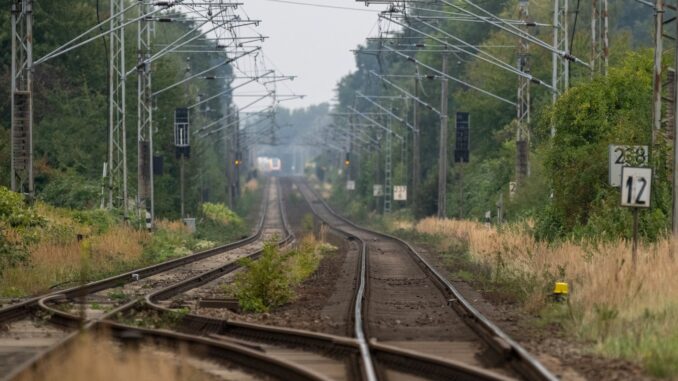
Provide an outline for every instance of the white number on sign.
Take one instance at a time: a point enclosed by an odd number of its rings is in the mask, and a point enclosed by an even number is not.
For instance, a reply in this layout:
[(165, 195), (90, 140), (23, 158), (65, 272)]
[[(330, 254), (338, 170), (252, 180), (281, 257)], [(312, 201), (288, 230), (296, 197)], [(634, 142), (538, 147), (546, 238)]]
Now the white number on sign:
[(642, 208), (650, 208), (651, 194), (652, 168), (623, 167), (622, 172), (623, 185), (622, 190), (622, 198), (621, 202), (623, 206)]

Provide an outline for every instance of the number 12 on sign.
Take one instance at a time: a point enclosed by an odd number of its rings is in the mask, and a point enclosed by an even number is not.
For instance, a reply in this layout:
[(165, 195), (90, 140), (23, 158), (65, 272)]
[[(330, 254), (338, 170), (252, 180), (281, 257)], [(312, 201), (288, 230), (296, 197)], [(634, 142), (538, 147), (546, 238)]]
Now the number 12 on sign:
[(626, 207), (643, 208), (649, 208), (651, 204), (651, 196), (652, 168), (623, 167), (622, 170), (622, 180), (621, 205)]

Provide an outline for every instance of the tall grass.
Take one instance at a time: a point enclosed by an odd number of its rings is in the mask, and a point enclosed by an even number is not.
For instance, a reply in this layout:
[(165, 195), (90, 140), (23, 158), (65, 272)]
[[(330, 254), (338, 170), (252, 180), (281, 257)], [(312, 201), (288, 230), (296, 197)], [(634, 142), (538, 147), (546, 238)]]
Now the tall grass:
[(131, 349), (122, 350), (107, 339), (84, 334), (64, 352), (54, 356), (44, 364), (29, 374), (18, 379), (20, 381), (56, 380), (81, 381), (113, 381), (124, 380), (147, 381), (157, 380), (170, 381), (195, 381), (209, 379), (205, 374), (190, 366), (187, 362), (184, 355), (180, 354), (170, 357), (154, 353), (151, 348)]
[[(156, 230), (154, 234), (122, 224), (112, 225), (103, 230), (91, 225), (85, 225), (69, 218), (67, 213), (59, 209), (43, 206), (40, 212), (45, 213), (48, 224), (33, 232), (5, 231), (3, 235), (18, 241), (23, 236), (36, 236), (26, 248), (28, 255), (27, 260), (15, 266), (5, 268), (0, 274), (0, 296), (22, 296), (43, 293), (55, 286), (67, 286), (82, 280), (83, 265), (87, 270), (85, 280), (90, 281), (134, 268), (189, 254), (196, 249), (204, 249), (213, 246), (211, 242), (195, 240), (185, 226), (179, 221), (157, 221)], [(78, 242), (76, 233), (83, 235), (84, 241)]]
[[(596, 350), (604, 354), (641, 362), (652, 375), (664, 377), (678, 377), (678, 288), (675, 281), (678, 270), (678, 260), (674, 260), (671, 253), (676, 251), (675, 245), (668, 239), (652, 244), (640, 245), (637, 267), (633, 267), (631, 261), (631, 243), (623, 240), (611, 242), (577, 242), (569, 241), (553, 244), (537, 241), (521, 226), (509, 226), (498, 230), (483, 224), (469, 221), (441, 220), (430, 218), (416, 224), (415, 231), (466, 243), (471, 261), (490, 270), (491, 281), (514, 280), (524, 293), (524, 306), (528, 311), (545, 313), (560, 309), (562, 322), (569, 330), (584, 339), (594, 341)], [(555, 280), (568, 282), (571, 286), (569, 305), (564, 307), (550, 305), (549, 296)]]
[(143, 243), (149, 239), (149, 233), (138, 231), (126, 226), (120, 225), (112, 228), (103, 234), (87, 238), (87, 245), (83, 245), (74, 235), (69, 241), (51, 239), (43, 240), (29, 247), (29, 258), (28, 262), (15, 267), (6, 269), (2, 274), (2, 280), (3, 286), (0, 290), (4, 295), (30, 295), (45, 292), (52, 286), (79, 280), (82, 264), (86, 260), (89, 268), (96, 274), (109, 274), (119, 270), (124, 267), (142, 263), (143, 251)]

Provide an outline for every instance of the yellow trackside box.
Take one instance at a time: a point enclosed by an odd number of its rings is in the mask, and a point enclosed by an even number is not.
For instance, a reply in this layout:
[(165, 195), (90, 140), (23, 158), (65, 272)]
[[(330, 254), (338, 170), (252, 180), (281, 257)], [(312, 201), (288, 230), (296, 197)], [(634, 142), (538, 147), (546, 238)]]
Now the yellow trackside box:
[(568, 283), (564, 282), (556, 282), (554, 288), (553, 292), (556, 296), (557, 295), (565, 296), (569, 294), (569, 287)]

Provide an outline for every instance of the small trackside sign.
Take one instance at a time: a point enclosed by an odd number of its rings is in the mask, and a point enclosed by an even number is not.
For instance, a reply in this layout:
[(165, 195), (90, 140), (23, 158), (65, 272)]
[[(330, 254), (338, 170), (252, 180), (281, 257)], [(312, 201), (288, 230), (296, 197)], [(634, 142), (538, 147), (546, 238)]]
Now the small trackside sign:
[(651, 196), (652, 172), (652, 168), (628, 167), (623, 167), (621, 178), (622, 182), (621, 195), (621, 205), (625, 207), (642, 208), (649, 208), (651, 204)]
[(644, 167), (648, 165), (649, 161), (649, 146), (609, 145), (609, 184), (614, 187), (620, 187), (622, 184), (622, 168), (627, 166), (638, 167)]

